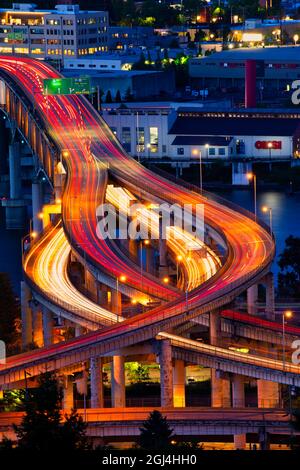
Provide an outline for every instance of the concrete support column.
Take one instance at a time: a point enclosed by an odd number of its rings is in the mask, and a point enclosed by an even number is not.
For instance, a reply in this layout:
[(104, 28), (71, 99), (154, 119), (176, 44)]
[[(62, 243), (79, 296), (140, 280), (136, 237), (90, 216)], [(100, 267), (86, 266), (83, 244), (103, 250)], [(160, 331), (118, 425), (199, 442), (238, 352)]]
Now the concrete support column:
[(164, 231), (163, 222), (163, 218), (161, 215), (159, 218), (159, 273), (160, 277), (162, 277), (168, 274), (167, 257), (167, 251), (166, 234)]
[(231, 408), (230, 380), (222, 378), (220, 372), (211, 368), (211, 406), (215, 408)]
[(103, 408), (104, 406), (103, 380), (102, 366), (103, 368), (102, 358), (99, 357), (95, 358), (91, 358), (90, 363), (90, 377), (91, 399), (91, 408)]
[(85, 270), (85, 287), (90, 294), (91, 299), (95, 302), (99, 301), (98, 300), (98, 282), (90, 272), (86, 268)]
[(180, 360), (175, 360), (174, 364), (173, 373), (173, 395), (174, 407), (184, 407), (186, 406), (185, 399), (185, 379), (186, 381), (185, 366), (184, 361)]
[(116, 314), (120, 316), (122, 315), (122, 297), (120, 291), (116, 291), (118, 290), (112, 288), (111, 291), (111, 311)]
[(275, 319), (275, 297), (274, 280), (274, 276), (271, 272), (266, 275), (265, 279), (266, 295), (266, 315), (267, 315), (269, 319)]
[[(245, 408), (245, 399), (244, 380), (243, 376), (235, 374), (232, 381), (232, 402), (233, 408)], [(235, 449), (245, 449), (246, 445), (246, 434), (234, 434), (234, 441)]]
[(41, 307), (39, 304), (38, 306), (34, 307), (33, 310), (32, 320), (33, 330), (33, 342), (39, 347), (43, 347), (43, 317)]
[(252, 171), (252, 164), (248, 162), (233, 162), (232, 165), (232, 185), (244, 186), (248, 186), (249, 184), (249, 180), (247, 177), (247, 173), (253, 172)]
[(29, 288), (24, 281), (21, 281), (21, 312), (22, 334), (22, 349), (24, 350), (27, 345), (31, 344), (33, 340), (32, 321), (32, 311), (30, 305), (31, 296), (31, 292)]
[(64, 380), (63, 395), (63, 409), (66, 410), (70, 410), (74, 408), (74, 404), (73, 383), (67, 375)]
[(20, 142), (14, 142), (9, 145), (9, 166), (10, 188), (10, 199), (20, 199), (21, 195), (21, 161)]
[(86, 333), (86, 331), (85, 327), (84, 327), (80, 325), (76, 324), (75, 327), (75, 337), (81, 336), (82, 335)]
[(161, 396), (161, 407), (173, 407), (173, 382), (172, 359), (172, 349), (171, 344), (169, 340), (162, 340), (160, 343), (160, 354), (159, 358), (160, 366), (160, 374)]
[(256, 284), (247, 289), (247, 308), (248, 314), (255, 315), (257, 314), (257, 310), (258, 292), (258, 285)]
[(275, 382), (266, 381), (266, 380), (259, 379), (257, 382), (258, 405), (259, 408), (278, 408), (280, 405), (280, 401), (279, 384)]
[(154, 274), (155, 268), (155, 259), (154, 250), (151, 246), (147, 246), (146, 249), (146, 271), (152, 274)]
[(42, 311), (43, 331), (43, 341), (45, 346), (47, 346), (53, 343), (53, 330), (54, 324), (53, 315), (51, 311), (46, 307), (43, 306)]
[(112, 407), (117, 408), (124, 408), (126, 405), (125, 382), (125, 362), (124, 357), (120, 356), (113, 356), (112, 366), (111, 373), (111, 381), (112, 403)]
[(98, 292), (98, 301), (99, 305), (105, 308), (107, 307), (107, 286), (106, 286), (103, 284), (99, 287)]
[[(230, 392), (230, 382), (220, 376), (221, 374), (212, 368), (211, 373), (211, 407), (231, 407)], [(221, 337), (221, 316), (219, 310), (215, 310), (210, 313), (210, 344), (213, 346), (217, 346), (220, 341)]]
[(42, 231), (42, 227), (43, 225), (42, 221), (38, 216), (41, 211), (42, 211), (43, 203), (42, 186), (40, 182), (35, 180), (32, 184), (32, 202), (33, 224), (33, 229), (36, 233), (40, 233)]

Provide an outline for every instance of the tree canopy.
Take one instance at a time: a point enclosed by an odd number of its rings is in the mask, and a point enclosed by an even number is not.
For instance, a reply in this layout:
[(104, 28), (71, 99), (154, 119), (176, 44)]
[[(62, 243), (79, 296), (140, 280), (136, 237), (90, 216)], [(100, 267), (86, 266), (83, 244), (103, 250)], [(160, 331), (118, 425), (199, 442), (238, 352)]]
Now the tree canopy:
[(290, 235), (285, 242), (285, 247), (284, 251), (280, 255), (278, 264), (280, 268), (280, 271), (278, 275), (278, 293), (280, 297), (287, 298), (300, 299), (300, 238)]
[(171, 445), (171, 441), (173, 434), (173, 430), (170, 428), (166, 418), (159, 411), (155, 410), (149, 414), (149, 418), (143, 423), (143, 427), (140, 429), (139, 444), (142, 449), (149, 450), (158, 450), (167, 449)]
[(48, 372), (43, 374), (39, 378), (39, 386), (34, 389), (28, 389), (25, 394), (23, 403), (25, 410), (25, 414), (20, 425), (15, 427), (18, 440), (18, 447), (23, 450), (43, 451), (70, 451), (78, 449), (82, 450), (88, 448), (88, 442), (85, 433), (86, 429), (86, 425), (76, 411), (72, 410), (71, 414), (63, 417), (60, 411), (62, 402), (62, 390), (54, 374)]

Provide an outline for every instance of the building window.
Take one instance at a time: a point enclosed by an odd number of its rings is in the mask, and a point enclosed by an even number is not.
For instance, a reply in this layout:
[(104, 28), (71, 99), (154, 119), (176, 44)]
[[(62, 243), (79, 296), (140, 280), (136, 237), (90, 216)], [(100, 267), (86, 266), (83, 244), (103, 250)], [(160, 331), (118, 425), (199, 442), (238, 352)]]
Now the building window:
[(139, 152), (144, 152), (145, 150), (145, 132), (144, 127), (137, 127), (136, 130), (136, 151)]
[(126, 151), (129, 152), (131, 151), (131, 132), (130, 127), (122, 127), (121, 137), (122, 143), (123, 146)]
[(225, 156), (225, 149), (226, 148), (222, 147), (218, 149), (218, 152), (219, 156)]
[(177, 148), (177, 155), (179, 156), (183, 156), (184, 154), (184, 148), (180, 147), (182, 148)]
[(150, 139), (150, 149), (152, 153), (157, 153), (158, 149), (158, 127), (150, 127), (149, 131)]
[(209, 147), (209, 156), (215, 156), (216, 153), (216, 149), (213, 147)]
[(245, 141), (243, 140), (238, 140), (240, 139), (236, 140), (236, 153), (239, 155), (244, 155), (245, 153)]

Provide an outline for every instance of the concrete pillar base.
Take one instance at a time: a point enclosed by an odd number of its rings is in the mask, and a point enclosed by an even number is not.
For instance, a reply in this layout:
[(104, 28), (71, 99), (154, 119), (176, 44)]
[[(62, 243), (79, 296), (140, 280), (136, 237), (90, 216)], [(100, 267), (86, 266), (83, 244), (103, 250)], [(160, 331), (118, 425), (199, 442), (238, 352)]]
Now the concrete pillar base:
[(247, 289), (247, 308), (248, 314), (252, 315), (256, 315), (257, 313), (258, 290), (258, 285), (256, 284)]
[(169, 340), (162, 340), (160, 343), (160, 354), (159, 358), (160, 368), (160, 373), (161, 395), (161, 407), (173, 407), (173, 383), (172, 360), (172, 349), (171, 344)]
[(43, 341), (45, 346), (47, 346), (53, 343), (53, 329), (54, 325), (53, 314), (45, 307), (43, 307), (42, 316), (43, 314)]
[(43, 347), (43, 320), (41, 306), (39, 305), (33, 309), (32, 321), (33, 327), (33, 342), (39, 347)]
[(126, 406), (125, 383), (125, 362), (124, 357), (120, 356), (114, 356), (112, 361), (111, 378), (112, 405), (112, 407), (117, 408), (123, 408)]
[(211, 369), (211, 406), (214, 408), (230, 408), (231, 406), (230, 381), (219, 377), (218, 371)]
[(173, 395), (174, 407), (185, 407), (186, 405), (185, 394), (185, 366), (184, 361), (180, 360), (175, 360), (174, 364), (173, 373)]
[(244, 450), (246, 447), (246, 435), (244, 434), (237, 434), (239, 435), (234, 435), (234, 446), (236, 450)]
[(64, 410), (70, 410), (74, 408), (74, 404), (73, 387), (73, 382), (66, 376), (64, 379), (65, 381), (63, 389), (63, 401), (62, 405)]
[(5, 207), (6, 229), (11, 230), (17, 230), (24, 229), (26, 225), (26, 202), (21, 199), (6, 199), (2, 201), (2, 206)]
[(91, 396), (91, 408), (103, 408), (104, 406), (103, 380), (103, 376), (102, 369), (103, 366), (101, 358), (91, 358), (90, 363), (90, 374)]
[(257, 380), (258, 405), (259, 408), (276, 408), (280, 407), (280, 401), (279, 384), (277, 383), (264, 380)]

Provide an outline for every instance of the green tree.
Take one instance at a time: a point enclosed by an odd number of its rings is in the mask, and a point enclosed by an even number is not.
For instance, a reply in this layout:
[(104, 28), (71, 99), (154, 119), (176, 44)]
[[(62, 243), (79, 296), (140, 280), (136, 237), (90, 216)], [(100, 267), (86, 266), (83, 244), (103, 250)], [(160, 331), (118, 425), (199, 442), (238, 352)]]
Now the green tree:
[(54, 374), (48, 372), (43, 374), (39, 378), (39, 386), (35, 389), (28, 389), (25, 395), (24, 402), (25, 414), (19, 427), (14, 425), (18, 440), (18, 447), (23, 450), (42, 451), (63, 451), (68, 450), (83, 449), (87, 447), (87, 439), (85, 436), (85, 424), (74, 410), (69, 416), (65, 415), (64, 421), (60, 411), (62, 398), (62, 390), (59, 386), (56, 378)]
[(159, 411), (155, 410), (149, 415), (147, 420), (143, 423), (143, 427), (140, 430), (140, 434), (138, 442), (141, 448), (147, 450), (160, 450), (167, 449), (171, 445), (171, 441), (173, 434), (173, 430), (170, 428), (166, 419)]
[(149, 382), (150, 378), (149, 370), (149, 366), (140, 364), (136, 362), (132, 362), (130, 363), (126, 363), (126, 370), (128, 378), (131, 384), (138, 383), (142, 383)]
[(286, 239), (285, 244), (285, 249), (280, 255), (278, 264), (280, 268), (280, 271), (278, 275), (278, 292), (279, 296), (285, 298), (289, 298), (300, 299), (300, 238), (295, 237), (291, 235)]
[(5, 273), (0, 273), (0, 340), (4, 341), (6, 345), (8, 351), (15, 351), (20, 345), (20, 306), (18, 301), (13, 291), (8, 275)]
[(107, 90), (105, 102), (108, 103), (112, 103), (112, 98), (111, 91), (109, 90)]
[(117, 90), (115, 98), (115, 102), (118, 103), (122, 102), (122, 100), (120, 90)]

